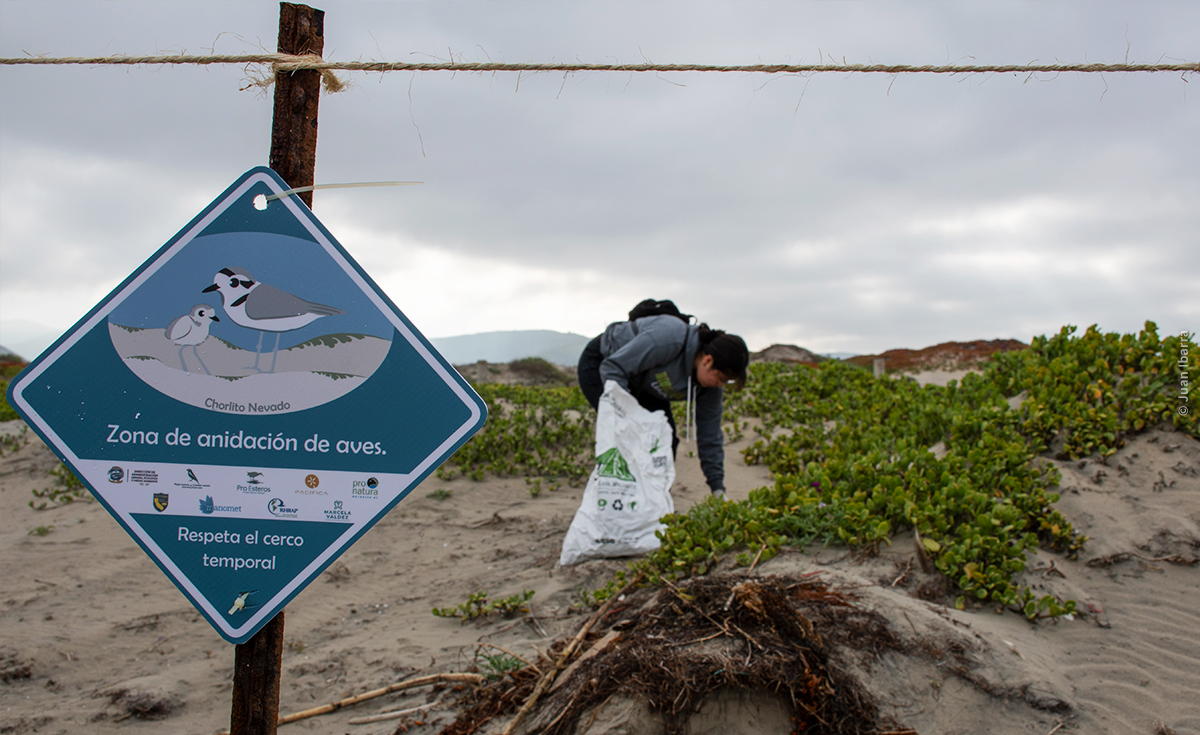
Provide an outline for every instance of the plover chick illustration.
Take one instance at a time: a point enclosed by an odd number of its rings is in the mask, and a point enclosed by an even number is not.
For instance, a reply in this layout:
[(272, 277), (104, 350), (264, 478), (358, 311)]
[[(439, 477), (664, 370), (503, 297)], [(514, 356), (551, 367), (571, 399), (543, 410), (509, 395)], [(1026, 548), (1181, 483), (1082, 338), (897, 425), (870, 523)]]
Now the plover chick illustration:
[(185, 372), (189, 372), (183, 357), (183, 352), (188, 346), (192, 347), (194, 355), (206, 374), (211, 375), (197, 351), (197, 346), (208, 338), (211, 321), (221, 321), (214, 314), (214, 308), (207, 304), (198, 304), (193, 306), (189, 313), (172, 320), (165, 330), (165, 335), (177, 345), (180, 345), (179, 356), (182, 368)]
[(240, 326), (259, 331), (259, 340), (253, 369), (262, 372), (258, 365), (261, 353), (263, 334), (268, 331), (276, 333), (276, 337), (270, 372), (274, 373), (281, 333), (301, 328), (324, 316), (338, 315), (347, 313), (339, 308), (308, 301), (265, 283), (257, 282), (244, 268), (228, 267), (220, 270), (214, 277), (214, 283), (202, 291), (207, 293), (219, 290), (228, 318)]

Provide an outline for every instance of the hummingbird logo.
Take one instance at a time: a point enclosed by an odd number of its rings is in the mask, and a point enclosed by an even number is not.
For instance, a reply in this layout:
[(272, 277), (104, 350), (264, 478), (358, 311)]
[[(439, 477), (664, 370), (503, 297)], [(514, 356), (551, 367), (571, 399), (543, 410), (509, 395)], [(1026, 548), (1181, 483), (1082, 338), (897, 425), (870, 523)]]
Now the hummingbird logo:
[(233, 603), (233, 605), (227, 614), (231, 616), (246, 609), (251, 608), (258, 607), (258, 605), (247, 605), (247, 598), (258, 590), (252, 590), (250, 591), (242, 592), (238, 594)]

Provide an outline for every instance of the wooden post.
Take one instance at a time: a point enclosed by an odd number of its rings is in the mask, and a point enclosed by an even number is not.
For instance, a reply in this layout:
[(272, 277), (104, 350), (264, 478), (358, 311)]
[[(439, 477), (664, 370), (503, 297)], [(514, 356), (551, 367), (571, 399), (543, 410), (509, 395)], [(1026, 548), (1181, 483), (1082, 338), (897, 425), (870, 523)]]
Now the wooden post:
[(880, 378), (886, 376), (886, 358), (875, 358), (873, 362), (873, 372), (875, 378)]
[[(246, 642), (236, 645), (230, 735), (273, 735), (277, 734), (284, 634), (284, 611), (281, 611)], [(317, 70), (301, 70), (289, 73), (277, 73), (275, 83), (273, 125), (269, 164), (291, 188), (314, 185), (318, 108), (321, 78)], [(306, 6), (283, 2), (280, 6), (278, 49), (280, 53), (322, 55), (324, 12)], [(312, 191), (298, 195), (311, 209)]]
[(231, 714), (230, 735), (273, 735), (277, 733), (279, 714), (279, 699), (282, 665), (282, 653), (284, 641), (284, 611), (280, 611), (275, 617), (246, 642), (235, 646), (235, 665)]
[[(292, 188), (314, 185), (319, 98), (321, 75), (318, 70), (300, 70), (294, 72), (277, 74), (275, 82), (273, 127), (269, 164)], [(279, 53), (321, 55), (323, 51), (323, 26), (324, 12), (306, 6), (283, 2), (280, 6), (278, 49)], [(312, 208), (312, 192), (307, 192), (297, 195)]]

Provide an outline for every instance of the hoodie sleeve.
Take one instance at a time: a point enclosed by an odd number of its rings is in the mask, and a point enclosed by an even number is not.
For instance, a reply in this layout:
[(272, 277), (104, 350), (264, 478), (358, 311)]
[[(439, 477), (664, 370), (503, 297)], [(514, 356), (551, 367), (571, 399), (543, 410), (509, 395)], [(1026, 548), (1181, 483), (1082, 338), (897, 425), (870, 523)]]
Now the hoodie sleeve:
[(696, 414), (697, 448), (702, 470), (711, 491), (724, 489), (724, 438), (721, 426), (723, 410), (723, 388), (700, 388), (697, 394)]

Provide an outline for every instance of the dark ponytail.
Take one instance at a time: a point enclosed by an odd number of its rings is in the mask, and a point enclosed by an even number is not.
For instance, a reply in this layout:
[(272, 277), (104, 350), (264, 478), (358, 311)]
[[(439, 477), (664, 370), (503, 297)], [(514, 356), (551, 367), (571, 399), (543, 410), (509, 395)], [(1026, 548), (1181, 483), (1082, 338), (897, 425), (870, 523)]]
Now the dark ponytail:
[(744, 385), (749, 358), (749, 351), (743, 339), (736, 335), (728, 334), (721, 330), (710, 329), (707, 324), (701, 323), (698, 331), (700, 353), (713, 356), (713, 368), (726, 376), (739, 388)]

